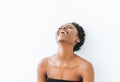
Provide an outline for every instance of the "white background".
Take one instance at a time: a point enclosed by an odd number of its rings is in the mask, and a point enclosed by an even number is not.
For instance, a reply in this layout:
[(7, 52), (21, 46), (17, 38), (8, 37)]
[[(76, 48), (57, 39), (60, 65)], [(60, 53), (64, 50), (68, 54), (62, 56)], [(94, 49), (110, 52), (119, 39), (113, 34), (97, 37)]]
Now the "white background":
[(120, 4), (119, 0), (0, 0), (0, 82), (37, 82), (37, 75), (36, 77), (37, 66), (40, 60), (41, 59), (47, 56), (49, 56), (56, 52), (56, 49), (57, 45), (55, 41), (55, 35), (56, 29), (60, 26), (65, 23), (72, 22), (76, 22), (80, 24), (80, 25), (84, 27), (86, 34), (86, 38), (85, 43), (82, 47), (82, 49), (78, 52), (77, 53), (82, 57), (86, 59), (92, 63), (94, 67), (95, 75), (95, 82), (120, 82), (120, 48), (119, 50), (120, 44)]

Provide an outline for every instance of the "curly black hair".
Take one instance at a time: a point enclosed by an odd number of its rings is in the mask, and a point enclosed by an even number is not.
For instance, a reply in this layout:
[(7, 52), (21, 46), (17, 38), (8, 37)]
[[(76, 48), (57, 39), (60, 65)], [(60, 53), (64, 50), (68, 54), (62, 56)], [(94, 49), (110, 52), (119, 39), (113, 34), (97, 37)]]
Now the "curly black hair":
[(72, 25), (74, 25), (78, 32), (78, 37), (80, 38), (80, 42), (75, 45), (73, 51), (78, 51), (84, 43), (85, 41), (85, 32), (82, 26), (81, 26), (75, 22), (71, 22)]

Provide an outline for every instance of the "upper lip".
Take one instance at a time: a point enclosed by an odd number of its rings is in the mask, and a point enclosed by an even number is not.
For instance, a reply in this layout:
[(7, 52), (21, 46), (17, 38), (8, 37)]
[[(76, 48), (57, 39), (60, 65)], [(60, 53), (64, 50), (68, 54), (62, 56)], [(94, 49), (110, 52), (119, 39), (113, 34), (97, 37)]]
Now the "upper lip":
[(58, 34), (62, 33), (67, 34), (68, 34), (68, 32), (64, 30), (60, 30), (59, 32), (58, 30)]

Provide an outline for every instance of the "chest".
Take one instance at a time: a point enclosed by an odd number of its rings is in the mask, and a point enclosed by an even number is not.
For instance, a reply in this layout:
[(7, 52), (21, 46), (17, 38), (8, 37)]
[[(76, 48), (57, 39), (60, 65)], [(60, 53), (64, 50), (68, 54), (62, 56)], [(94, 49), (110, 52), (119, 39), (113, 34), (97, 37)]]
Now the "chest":
[(69, 79), (74, 80), (72, 79), (76, 80), (79, 80), (80, 78), (80, 74), (79, 70), (77, 66), (49, 66), (47, 70), (47, 76), (53, 78), (67, 79)]

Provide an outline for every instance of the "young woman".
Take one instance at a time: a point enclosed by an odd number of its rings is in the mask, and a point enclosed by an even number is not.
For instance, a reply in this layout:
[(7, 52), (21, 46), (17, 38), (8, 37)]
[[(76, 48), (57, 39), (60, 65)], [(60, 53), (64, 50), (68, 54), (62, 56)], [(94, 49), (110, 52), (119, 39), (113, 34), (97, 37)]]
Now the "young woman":
[(56, 41), (58, 45), (58, 47), (57, 52), (53, 55), (49, 56), (51, 57), (47, 57), (43, 59), (42, 59), (38, 66), (37, 76), (38, 80), (38, 82), (94, 82), (94, 72), (92, 64), (88, 61), (84, 59), (76, 54), (74, 52), (80, 49), (80, 48), (83, 44), (85, 39), (85, 34), (84, 30), (79, 24), (72, 22), (73, 23), (68, 23), (64, 24), (60, 27), (56, 33)]

